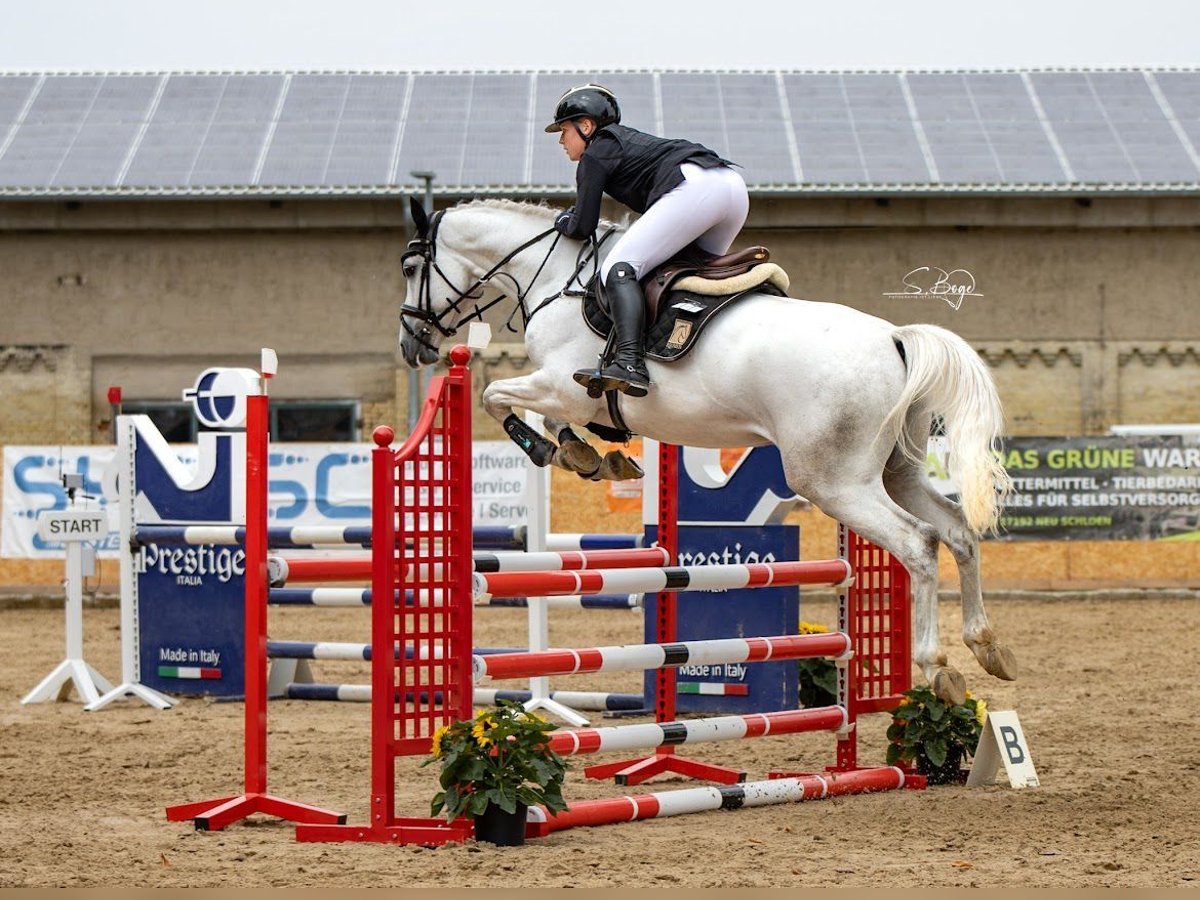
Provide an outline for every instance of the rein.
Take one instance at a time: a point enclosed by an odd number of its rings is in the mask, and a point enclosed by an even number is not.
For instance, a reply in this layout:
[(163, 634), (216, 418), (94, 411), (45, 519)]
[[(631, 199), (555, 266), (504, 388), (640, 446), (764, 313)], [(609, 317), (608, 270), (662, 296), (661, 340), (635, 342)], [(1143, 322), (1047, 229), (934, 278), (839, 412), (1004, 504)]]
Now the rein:
[[(572, 291), (570, 287), (590, 261), (598, 271), (598, 251), (615, 229), (609, 228), (598, 240), (594, 237), (580, 249), (575, 269), (559, 291), (544, 299), (532, 310), (528, 309), (527, 298), (543, 271), (562, 236), (551, 226), (515, 248), (465, 289), (461, 289), (448, 278), (436, 261), (437, 233), (446, 210), (440, 210), (432, 216), (424, 232), (408, 244), (400, 260), (406, 268), (409, 260), (419, 257), (426, 263), (422, 268), (416, 306), (404, 304), (401, 309), (401, 324), (405, 332), (426, 348), (435, 351), (439, 349), (427, 340), (436, 328), (445, 338), (454, 335), (465, 324), (473, 319), (480, 319), (487, 310), (507, 299), (508, 295), (503, 293), (493, 300), (481, 305), (477, 301), (471, 311), (465, 313), (460, 304), (467, 300), (478, 301), (482, 298), (482, 289), (497, 277), (507, 278), (515, 288), (516, 306), (505, 325), (513, 333), (512, 320), (519, 312), (523, 326), (527, 326), (532, 317), (551, 302), (563, 296), (583, 296), (586, 291)], [(525, 289), (509, 272), (500, 271), (521, 253), (544, 240), (551, 234), (555, 236), (541, 264)], [(430, 270), (436, 272), (456, 295), (446, 298), (448, 306), (440, 312), (434, 312), (430, 278)], [(409, 317), (425, 323), (420, 329), (415, 329), (405, 318)], [(458, 318), (449, 326), (444, 320), (453, 313)]]

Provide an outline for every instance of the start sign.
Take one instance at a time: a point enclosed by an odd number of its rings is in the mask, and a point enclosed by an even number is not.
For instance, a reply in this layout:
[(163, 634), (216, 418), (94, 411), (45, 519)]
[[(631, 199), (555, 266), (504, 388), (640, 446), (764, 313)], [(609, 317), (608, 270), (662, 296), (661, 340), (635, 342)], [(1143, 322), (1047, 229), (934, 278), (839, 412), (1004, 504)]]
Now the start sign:
[(98, 510), (68, 510), (43, 512), (38, 518), (38, 536), (49, 542), (76, 542), (89, 541), (96, 542), (104, 540), (109, 530), (106, 512)]

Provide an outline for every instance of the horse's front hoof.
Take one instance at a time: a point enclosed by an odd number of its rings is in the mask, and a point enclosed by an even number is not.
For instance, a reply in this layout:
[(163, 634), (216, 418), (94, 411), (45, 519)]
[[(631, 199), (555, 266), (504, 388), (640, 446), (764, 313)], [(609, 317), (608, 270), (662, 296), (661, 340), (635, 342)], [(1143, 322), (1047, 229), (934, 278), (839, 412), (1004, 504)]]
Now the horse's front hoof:
[(966, 701), (966, 684), (963, 675), (952, 667), (941, 667), (936, 672), (931, 683), (931, 687), (935, 695), (944, 702), (951, 705), (960, 705)]
[(605, 455), (597, 472), (591, 476), (592, 480), (606, 480), (621, 481), (638, 479), (644, 477), (644, 472), (636, 462), (619, 450), (612, 450)]
[(977, 643), (968, 645), (984, 670), (995, 677), (1008, 681), (1016, 681), (1018, 674), (1018, 665), (1015, 655), (1007, 645), (994, 640), (984, 643)]
[(568, 440), (560, 444), (554, 457), (554, 463), (564, 469), (588, 477), (596, 473), (602, 461), (597, 451), (587, 443), (581, 440)]

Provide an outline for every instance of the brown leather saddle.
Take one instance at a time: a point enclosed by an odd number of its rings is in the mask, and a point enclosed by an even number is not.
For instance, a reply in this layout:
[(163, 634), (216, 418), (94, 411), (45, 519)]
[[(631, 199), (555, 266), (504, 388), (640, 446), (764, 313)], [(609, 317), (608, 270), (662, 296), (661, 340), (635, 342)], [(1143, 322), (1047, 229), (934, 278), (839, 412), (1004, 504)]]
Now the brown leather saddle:
[(658, 266), (641, 280), (647, 303), (647, 320), (653, 322), (657, 317), (660, 298), (669, 291), (674, 283), (683, 277), (696, 276), (711, 280), (721, 280), (743, 274), (758, 265), (769, 262), (770, 256), (768, 249), (762, 246), (752, 246), (723, 255), (717, 256), (706, 253), (694, 244), (690, 244), (673, 257)]

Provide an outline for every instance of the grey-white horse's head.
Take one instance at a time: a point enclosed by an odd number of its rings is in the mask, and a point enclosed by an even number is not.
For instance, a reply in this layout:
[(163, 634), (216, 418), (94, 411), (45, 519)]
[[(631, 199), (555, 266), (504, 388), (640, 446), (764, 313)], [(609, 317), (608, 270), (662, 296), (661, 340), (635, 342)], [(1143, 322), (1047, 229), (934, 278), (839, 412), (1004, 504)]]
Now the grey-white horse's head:
[(439, 231), (446, 211), (439, 211), (430, 218), (417, 198), (410, 198), (410, 209), (416, 233), (402, 257), (403, 272), (406, 282), (406, 297), (401, 313), (400, 350), (406, 364), (413, 369), (436, 363), (439, 357), (439, 349), (444, 339), (455, 333), (459, 321), (480, 297), (477, 273), (468, 261), (439, 242)]

